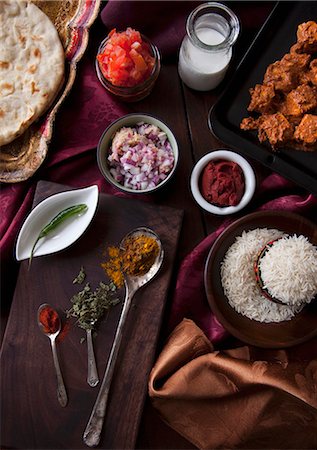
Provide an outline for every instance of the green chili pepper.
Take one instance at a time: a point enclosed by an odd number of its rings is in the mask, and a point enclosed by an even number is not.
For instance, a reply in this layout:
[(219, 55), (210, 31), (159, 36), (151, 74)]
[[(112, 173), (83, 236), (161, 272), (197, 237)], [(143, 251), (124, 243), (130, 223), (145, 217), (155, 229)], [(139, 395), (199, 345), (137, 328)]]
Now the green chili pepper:
[(54, 230), (62, 223), (68, 218), (74, 215), (86, 212), (88, 210), (88, 206), (85, 204), (77, 204), (79, 205), (74, 205), (63, 210), (56, 215), (41, 231), (34, 244), (32, 248), (31, 253), (29, 260), (29, 265), (30, 267), (33, 256), (34, 251), (37, 244), (40, 239), (47, 236), (47, 235)]

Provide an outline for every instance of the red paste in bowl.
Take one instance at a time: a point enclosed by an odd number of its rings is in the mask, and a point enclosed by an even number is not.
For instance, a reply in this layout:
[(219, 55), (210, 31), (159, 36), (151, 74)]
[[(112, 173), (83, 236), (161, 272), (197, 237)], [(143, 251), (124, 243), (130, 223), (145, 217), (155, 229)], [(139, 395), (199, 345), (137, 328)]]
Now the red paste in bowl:
[(221, 160), (215, 160), (208, 163), (202, 172), (200, 189), (203, 197), (210, 203), (223, 207), (228, 206), (236, 206), (240, 202), (245, 190), (245, 183), (243, 171), (239, 165), (233, 161)]

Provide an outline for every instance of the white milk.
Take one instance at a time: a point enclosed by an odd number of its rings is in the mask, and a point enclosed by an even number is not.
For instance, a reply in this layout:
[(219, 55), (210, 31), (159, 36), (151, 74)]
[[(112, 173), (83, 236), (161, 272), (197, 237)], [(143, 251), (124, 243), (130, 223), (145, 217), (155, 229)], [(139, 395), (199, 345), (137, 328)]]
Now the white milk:
[(223, 11), (233, 13), (223, 5), (207, 3), (206, 5), (201, 5), (192, 12), (187, 21), (187, 34), (184, 38), (180, 50), (178, 68), (179, 74), (184, 83), (191, 88), (200, 91), (207, 91), (213, 89), (223, 80), (232, 55), (232, 46), (235, 41), (238, 34), (238, 20), (236, 19), (234, 34), (234, 38), (232, 38), (232, 26), (228, 18), (223, 16)]
[(196, 33), (199, 39), (204, 43), (208, 45), (217, 45), (223, 42), (225, 38), (220, 32), (215, 29), (211, 28), (199, 28)]
[[(224, 51), (212, 52), (197, 47), (186, 37), (182, 44), (180, 51), (178, 68), (180, 76), (186, 85), (196, 90), (205, 91), (213, 89), (221, 82), (224, 77), (232, 55), (232, 49), (230, 48)], [(207, 45), (217, 45), (224, 41), (224, 36), (219, 32), (211, 28), (203, 28), (197, 31), (198, 38)]]

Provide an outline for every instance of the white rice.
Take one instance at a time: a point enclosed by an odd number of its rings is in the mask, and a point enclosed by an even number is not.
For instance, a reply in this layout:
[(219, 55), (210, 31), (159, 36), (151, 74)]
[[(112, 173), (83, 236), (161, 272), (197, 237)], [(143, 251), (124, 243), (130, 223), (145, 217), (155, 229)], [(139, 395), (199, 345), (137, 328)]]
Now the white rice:
[(268, 242), (283, 236), (283, 232), (276, 229), (264, 229), (256, 229), (246, 232), (244, 231), (241, 236), (237, 237), (235, 241), (228, 250), (221, 265), (221, 280), (225, 295), (228, 299), (230, 305), (239, 313), (253, 320), (264, 322), (279, 322), (291, 319), (296, 313), (302, 309), (302, 306), (290, 306), (282, 305), (272, 302), (262, 295), (260, 289), (257, 284), (254, 271), (254, 263), (260, 251)]
[(317, 248), (309, 242), (307, 238), (302, 235), (298, 236), (285, 236), (281, 239), (273, 243), (272, 247), (264, 254), (259, 263), (259, 267), (264, 288), (268, 290), (269, 295), (288, 305), (298, 305), (304, 302), (309, 304), (317, 293)]

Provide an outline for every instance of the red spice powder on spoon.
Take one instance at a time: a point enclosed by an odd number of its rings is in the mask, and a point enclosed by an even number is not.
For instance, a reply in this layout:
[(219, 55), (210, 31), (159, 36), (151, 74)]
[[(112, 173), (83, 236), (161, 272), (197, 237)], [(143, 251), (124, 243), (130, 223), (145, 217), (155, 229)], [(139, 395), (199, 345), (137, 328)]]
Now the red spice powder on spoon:
[(48, 305), (43, 308), (40, 312), (39, 316), (39, 320), (43, 327), (43, 331), (47, 334), (52, 334), (57, 332), (60, 326), (60, 319), (58, 313), (52, 308)]

